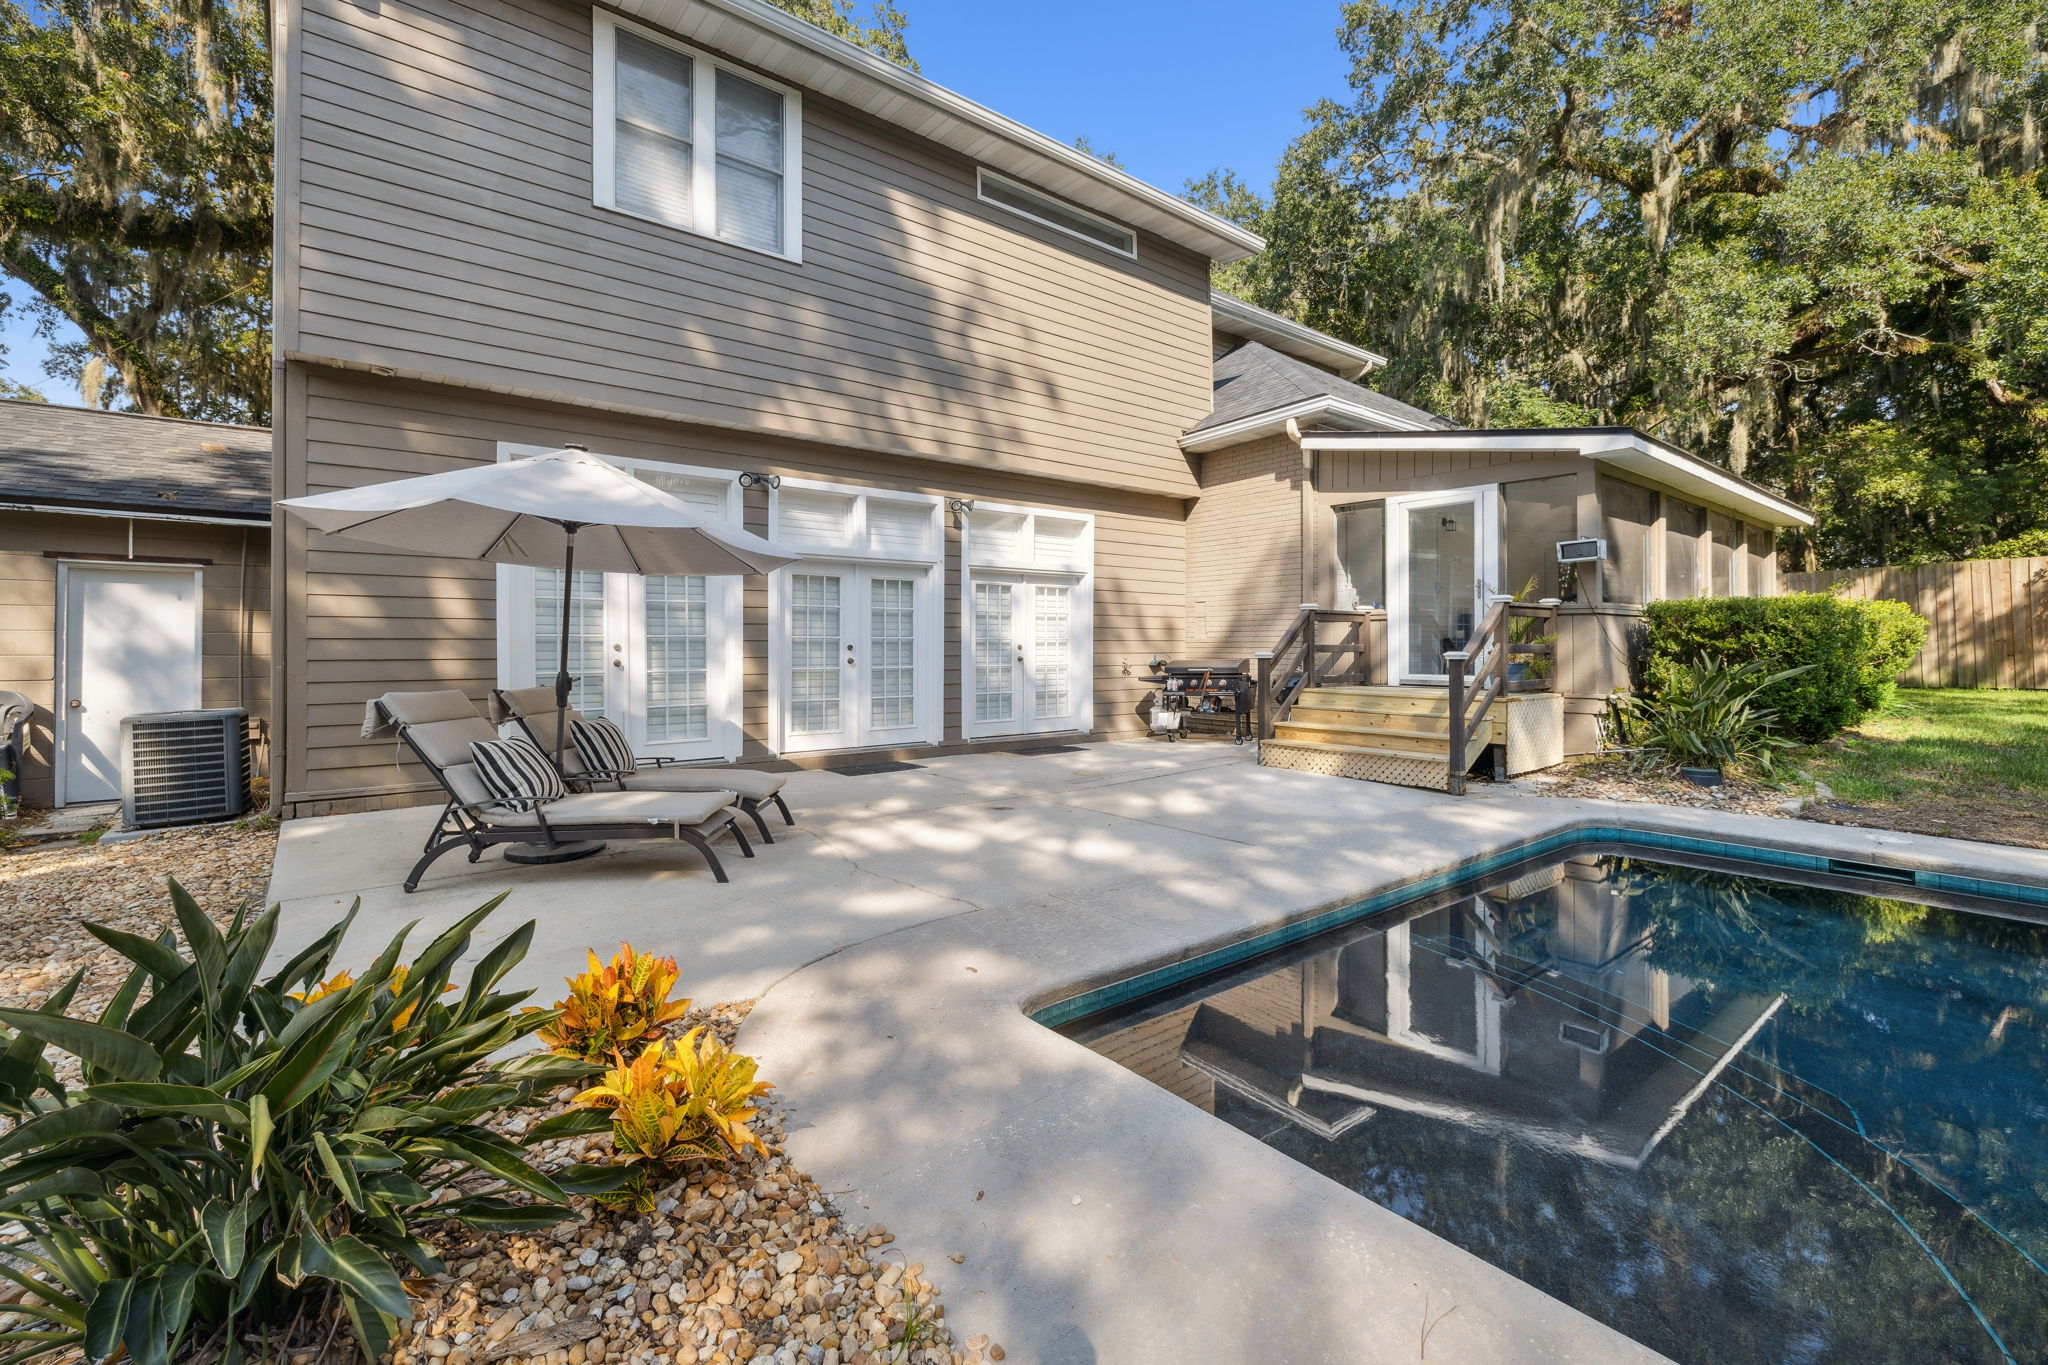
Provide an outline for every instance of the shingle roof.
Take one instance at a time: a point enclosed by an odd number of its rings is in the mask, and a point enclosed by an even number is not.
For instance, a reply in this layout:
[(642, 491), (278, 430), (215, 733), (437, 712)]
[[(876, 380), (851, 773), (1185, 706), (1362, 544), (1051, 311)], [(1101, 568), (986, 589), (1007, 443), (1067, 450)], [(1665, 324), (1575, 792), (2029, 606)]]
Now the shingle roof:
[(1343, 379), (1254, 341), (1242, 342), (1214, 361), (1214, 405), (1212, 413), (1189, 431), (1188, 436), (1317, 397), (1337, 398), (1386, 419), (1389, 427), (1447, 429), (1456, 426), (1448, 420)]
[(0, 500), (153, 511), (268, 518), (271, 501), (271, 436), (267, 429), (0, 399)]

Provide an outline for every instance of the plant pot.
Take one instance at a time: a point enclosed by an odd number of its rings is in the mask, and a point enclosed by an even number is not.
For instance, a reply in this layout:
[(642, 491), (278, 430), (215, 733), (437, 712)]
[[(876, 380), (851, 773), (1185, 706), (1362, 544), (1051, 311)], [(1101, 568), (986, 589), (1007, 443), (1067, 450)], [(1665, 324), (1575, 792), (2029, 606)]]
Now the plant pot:
[(1725, 780), (1722, 770), (1707, 768), (1684, 767), (1680, 769), (1681, 776), (1689, 783), (1702, 787), (1712, 787), (1723, 785)]
[(1507, 676), (1509, 681), (1523, 681), (1529, 677), (1529, 664), (1525, 661), (1511, 661), (1507, 666)]

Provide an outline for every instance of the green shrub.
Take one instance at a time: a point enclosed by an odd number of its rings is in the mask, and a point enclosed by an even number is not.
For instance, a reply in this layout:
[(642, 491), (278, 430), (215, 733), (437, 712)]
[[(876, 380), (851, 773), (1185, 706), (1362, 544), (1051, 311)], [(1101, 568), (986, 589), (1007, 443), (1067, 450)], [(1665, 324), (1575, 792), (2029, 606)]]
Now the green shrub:
[(1804, 743), (1820, 743), (1888, 702), (1896, 677), (1920, 648), (1925, 624), (1903, 604), (1856, 601), (1819, 592), (1766, 598), (1728, 597), (1655, 602), (1645, 607), (1647, 628), (1641, 683), (1645, 697), (1658, 698), (1683, 681), (1702, 658), (1734, 664), (1755, 661), (1784, 676), (1759, 692), (1757, 703), (1775, 713), (1782, 732)]
[[(67, 1016), (82, 970), (38, 1010), (0, 1009), (0, 1109), (16, 1122), (0, 1139), (0, 1222), (16, 1224), (0, 1245), (0, 1275), (28, 1292), (10, 1308), (36, 1325), (8, 1333), (0, 1358), (12, 1362), (78, 1350), (98, 1361), (123, 1348), (134, 1365), (159, 1365), (209, 1346), (230, 1360), (294, 1343), (274, 1339), (345, 1310), (367, 1357), (380, 1357), (411, 1312), (404, 1277), (442, 1271), (425, 1229), (443, 1219), (481, 1228), (534, 1229), (562, 1220), (568, 1192), (611, 1188), (617, 1175), (581, 1168), (551, 1177), (528, 1165), (517, 1146), (479, 1122), (493, 1112), (532, 1103), (536, 1092), (587, 1076), (587, 1065), (538, 1053), (502, 1063), (489, 1059), (555, 1017), (551, 1011), (517, 1012), (528, 993), (495, 989), (524, 955), (534, 927), (526, 923), (483, 955), (455, 995), (449, 978), (495, 899), (440, 935), (409, 964), (401, 965), (402, 932), (359, 976), (324, 976), (354, 912), (268, 977), (259, 975), (277, 932), (277, 909), (249, 919), (246, 905), (223, 934), (174, 881), (170, 891), (178, 929), (153, 940), (96, 925), (89, 931), (136, 965), (94, 1020)], [(44, 1058), (45, 1044), (78, 1059), (82, 1081), (67, 1085)], [(513, 1190), (544, 1202), (507, 1200)]]
[(1636, 750), (1638, 766), (1651, 769), (1706, 768), (1732, 774), (1772, 775), (1778, 753), (1793, 744), (1780, 733), (1777, 714), (1760, 700), (1766, 691), (1804, 672), (1804, 668), (1769, 672), (1768, 665), (1756, 659), (1732, 665), (1707, 656), (1692, 666), (1679, 666), (1669, 672), (1666, 689), (1657, 696), (1617, 697), (1616, 716), (1623, 743)]

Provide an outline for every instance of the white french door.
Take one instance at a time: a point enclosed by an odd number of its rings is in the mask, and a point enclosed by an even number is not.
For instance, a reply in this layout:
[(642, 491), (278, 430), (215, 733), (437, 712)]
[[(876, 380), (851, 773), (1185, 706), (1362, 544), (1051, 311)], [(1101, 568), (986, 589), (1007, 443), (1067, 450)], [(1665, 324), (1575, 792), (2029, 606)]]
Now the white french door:
[[(603, 715), (621, 727), (638, 756), (684, 760), (737, 759), (743, 740), (741, 702), (742, 579), (738, 576), (647, 576), (577, 572), (572, 590), (569, 633), (571, 704), (587, 714)], [(559, 569), (499, 567), (499, 676), (506, 686), (552, 685), (557, 671), (561, 641), (563, 574)], [(734, 520), (739, 512), (734, 473), (605, 455), (612, 462), (711, 516)], [(498, 450), (501, 461), (544, 449), (503, 443)]]
[[(606, 575), (578, 572), (570, 609), (571, 705), (588, 714), (603, 715), (621, 727), (638, 755), (682, 760), (738, 757), (740, 737), (738, 702), (739, 581), (738, 577)], [(552, 685), (560, 656), (562, 571), (512, 568), (503, 600), (518, 629), (500, 673), (511, 686)]]
[(1387, 502), (1387, 568), (1390, 664), (1394, 682), (1445, 682), (1443, 653), (1463, 647), (1475, 629), (1490, 586), (1498, 581), (1497, 488), (1486, 486), (1389, 498)]
[(1076, 646), (1083, 638), (1077, 611), (1076, 583), (976, 572), (970, 581), (967, 608), (970, 623), (971, 683), (964, 728), (971, 737), (1086, 729), (1081, 703), (1087, 689), (1078, 675), (1086, 652)]
[(778, 593), (783, 751), (790, 752), (916, 744), (927, 741), (939, 706), (931, 657), (938, 621), (932, 590), (934, 569), (924, 566), (888, 566), (803, 562), (785, 571)]

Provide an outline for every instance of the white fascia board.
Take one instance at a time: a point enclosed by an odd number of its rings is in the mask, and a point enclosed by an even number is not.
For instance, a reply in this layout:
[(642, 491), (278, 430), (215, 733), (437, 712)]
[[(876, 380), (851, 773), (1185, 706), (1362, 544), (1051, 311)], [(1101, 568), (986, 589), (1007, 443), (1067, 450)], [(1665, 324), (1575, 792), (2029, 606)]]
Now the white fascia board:
[(1388, 358), (1366, 349), (1340, 340), (1274, 312), (1256, 306), (1221, 291), (1212, 291), (1211, 306), (1220, 330), (1230, 331), (1305, 360), (1338, 368), (1352, 367), (1362, 372), (1384, 367)]
[[(1424, 441), (1408, 443), (1411, 448), (1427, 451), (1559, 451), (1605, 462), (1662, 486), (1688, 492), (1724, 506), (1740, 507), (1768, 525), (1809, 527), (1815, 523), (1814, 513), (1704, 462), (1658, 446), (1638, 433), (1615, 430), (1584, 431), (1560, 429), (1554, 432), (1532, 431), (1493, 433), (1482, 431), (1434, 434)], [(1399, 432), (1308, 434), (1303, 441), (1304, 450), (1365, 450), (1404, 444)]]
[(1156, 234), (1222, 264), (1243, 259), (1265, 249), (1263, 238), (1063, 143), (1004, 116), (761, 0), (620, 0), (620, 12), (843, 103), (1081, 205)]
[[(1340, 419), (1366, 424), (1383, 430), (1359, 434), (1398, 436), (1401, 432), (1433, 430), (1418, 423), (1399, 424), (1397, 419), (1343, 399), (1332, 397), (1313, 397), (1293, 404), (1250, 415), (1222, 425), (1182, 436), (1178, 442), (1184, 451), (1203, 452), (1285, 430), (1289, 421)], [(1303, 448), (1312, 449), (1305, 438)]]
[(257, 529), (267, 528), (272, 524), (268, 518), (248, 518), (108, 508), (95, 508), (6, 501), (0, 503), (0, 511), (89, 517), (105, 519), (154, 521), (241, 527)]

